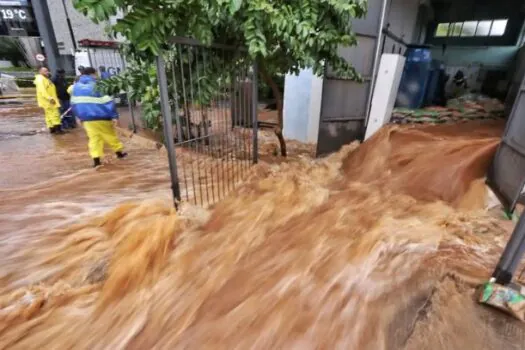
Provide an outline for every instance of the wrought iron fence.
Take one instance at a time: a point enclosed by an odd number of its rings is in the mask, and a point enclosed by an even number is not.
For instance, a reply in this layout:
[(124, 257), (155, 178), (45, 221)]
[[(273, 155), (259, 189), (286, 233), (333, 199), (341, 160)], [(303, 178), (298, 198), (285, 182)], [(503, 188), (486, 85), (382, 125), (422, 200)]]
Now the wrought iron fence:
[[(81, 49), (84, 49), (87, 53), (90, 66), (96, 69), (101, 79), (105, 79), (115, 75), (118, 75), (126, 69), (126, 62), (119, 49), (119, 44), (115, 42), (85, 40), (81, 40), (79, 43)], [(128, 111), (130, 115), (131, 123), (130, 127), (134, 133), (137, 131), (137, 123), (135, 113), (134, 103), (128, 100), (128, 91), (123, 91), (116, 96), (115, 96), (120, 107), (128, 107)]]
[(207, 206), (217, 202), (236, 186), (246, 176), (250, 166), (257, 161), (257, 67), (248, 57), (244, 49), (219, 44), (205, 45), (190, 39), (177, 37), (172, 40), (170, 49), (157, 58), (157, 67), (163, 122), (164, 136), (169, 158), (173, 194), (176, 205), (181, 201), (188, 201), (200, 206)]

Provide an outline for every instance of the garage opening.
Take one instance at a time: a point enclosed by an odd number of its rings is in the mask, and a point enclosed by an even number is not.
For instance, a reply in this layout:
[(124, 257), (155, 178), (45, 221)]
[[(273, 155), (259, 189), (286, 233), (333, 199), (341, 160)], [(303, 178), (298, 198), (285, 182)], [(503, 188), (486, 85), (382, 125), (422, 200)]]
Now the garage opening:
[[(481, 156), (473, 160), (472, 167), (489, 168), (487, 182), (507, 211), (513, 211), (522, 197), (522, 189), (525, 182), (525, 143), (516, 136), (525, 134), (524, 112), (525, 100), (524, 94), (525, 56), (524, 34), (525, 6), (522, 1), (468, 0), (463, 1), (443, 0), (414, 1), (406, 0), (390, 0), (386, 15), (386, 23), (382, 30), (383, 36), (379, 42), (382, 54), (376, 72), (364, 139), (368, 139), (386, 124), (398, 124), (418, 129), (419, 137), (423, 131), (434, 142), (443, 137), (459, 139), (474, 142), (482, 137), (495, 139)], [(427, 153), (434, 143), (428, 143), (422, 151)], [(442, 125), (441, 128), (428, 129), (425, 125)], [(466, 174), (450, 173), (457, 178)], [(410, 144), (405, 142), (404, 147), (410, 148)], [(459, 157), (464, 161), (466, 154)]]
[(523, 7), (523, 2), (514, 0), (505, 2), (472, 0), (461, 2), (446, 0), (435, 0), (419, 5), (418, 20), (421, 24), (416, 42), (407, 43), (404, 50), (406, 60), (391, 122), (400, 124), (413, 123), (441, 123), (504, 118), (510, 114), (515, 99), (525, 70), (525, 49), (523, 49), (523, 12), (518, 10)]

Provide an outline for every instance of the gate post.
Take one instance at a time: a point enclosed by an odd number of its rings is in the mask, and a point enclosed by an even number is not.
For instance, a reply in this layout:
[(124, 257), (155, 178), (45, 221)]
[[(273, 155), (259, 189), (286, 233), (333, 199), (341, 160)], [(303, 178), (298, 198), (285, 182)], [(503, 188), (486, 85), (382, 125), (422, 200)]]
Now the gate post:
[(161, 103), (161, 111), (163, 119), (164, 142), (168, 152), (168, 156), (171, 179), (171, 183), (174, 203), (176, 210), (178, 207), (178, 203), (181, 199), (180, 190), (180, 186), (177, 171), (176, 155), (175, 150), (172, 123), (172, 119), (168, 91), (168, 85), (166, 73), (165, 62), (161, 56), (157, 56), (157, 74)]

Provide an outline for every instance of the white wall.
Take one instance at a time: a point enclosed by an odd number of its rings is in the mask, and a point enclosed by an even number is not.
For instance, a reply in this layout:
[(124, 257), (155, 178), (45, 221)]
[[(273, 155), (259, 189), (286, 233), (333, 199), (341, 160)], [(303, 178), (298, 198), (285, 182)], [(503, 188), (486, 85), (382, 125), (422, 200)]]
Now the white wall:
[[(110, 40), (108, 36), (105, 32), (105, 27), (108, 23), (102, 23), (96, 24), (75, 9), (71, 0), (66, 0), (65, 2), (67, 10), (71, 23), (76, 41), (84, 39), (103, 40)], [(71, 36), (68, 27), (66, 19), (66, 13), (63, 5), (62, 0), (47, 0), (52, 23), (57, 42), (63, 42), (63, 48), (58, 49), (61, 55), (71, 55), (73, 47)]]
[[(303, 142), (317, 142), (322, 94), (322, 79), (315, 77), (311, 70), (303, 70), (299, 76), (287, 75), (285, 79), (284, 106), (283, 105), (284, 119), (284, 128), (283, 132), (285, 137)], [(420, 0), (389, 0), (387, 11), (387, 17), (385, 23), (390, 23), (389, 29), (397, 36), (404, 39), (405, 42), (410, 43), (417, 39), (416, 30)], [(385, 53), (389, 53), (394, 42), (390, 38), (385, 38)], [(379, 6), (382, 1), (378, 0), (374, 4)]]
[(285, 78), (284, 97), (283, 111), (284, 125), (283, 133), (285, 138), (310, 143), (316, 143), (318, 136), (320, 112), (321, 106), (322, 86), (323, 82), (322, 79), (314, 75), (312, 69), (302, 70), (298, 76), (291, 74), (287, 74)]

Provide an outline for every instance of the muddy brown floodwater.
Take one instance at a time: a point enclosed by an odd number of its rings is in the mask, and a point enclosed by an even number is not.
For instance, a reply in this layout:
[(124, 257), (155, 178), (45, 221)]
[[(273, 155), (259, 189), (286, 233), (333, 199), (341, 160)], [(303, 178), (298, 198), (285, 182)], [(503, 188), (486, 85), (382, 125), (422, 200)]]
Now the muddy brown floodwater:
[(167, 168), (162, 154), (130, 145), (130, 160), (112, 163), (99, 173), (86, 168), (85, 140), (81, 130), (55, 139), (44, 133), (21, 137), (20, 130), (42, 127), (38, 117), (4, 109), (0, 125), (16, 134), (0, 139), (2, 199), (0, 206), (0, 348), (16, 349), (398, 349), (522, 349), (525, 342), (522, 325), (504, 315), (476, 304), (473, 300), (475, 286), (489, 277), (508, 234), (498, 220), (479, 210), (486, 197), (481, 182), (488, 163), (495, 150), (503, 124), (470, 123), (457, 127), (388, 127), (362, 146), (350, 145), (330, 157), (315, 161), (305, 156), (277, 164), (265, 163), (254, 167), (245, 183), (209, 210), (185, 206), (178, 214), (169, 206)]

